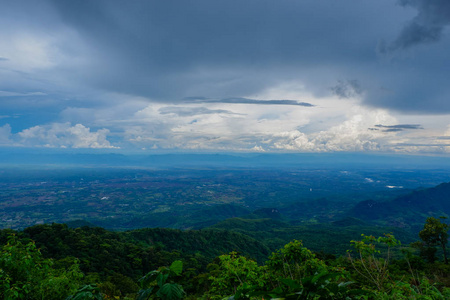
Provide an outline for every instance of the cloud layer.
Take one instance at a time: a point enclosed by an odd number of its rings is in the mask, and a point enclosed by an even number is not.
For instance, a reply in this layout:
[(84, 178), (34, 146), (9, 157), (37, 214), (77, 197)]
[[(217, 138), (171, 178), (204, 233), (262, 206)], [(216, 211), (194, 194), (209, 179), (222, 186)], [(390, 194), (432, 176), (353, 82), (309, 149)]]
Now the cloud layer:
[(184, 100), (190, 100), (195, 103), (195, 102), (200, 103), (219, 103), (240, 104), (244, 104), (267, 105), (287, 105), (300, 106), (311, 107), (315, 105), (306, 102), (302, 102), (295, 100), (263, 100), (243, 98), (239, 97), (239, 98), (212, 99), (204, 97), (188, 97)]
[(91, 129), (79, 124), (72, 126), (68, 123), (55, 123), (47, 126), (35, 126), (24, 130), (18, 133), (18, 135), (25, 146), (30, 145), (32, 146), (41, 145), (45, 147), (80, 148), (114, 148), (106, 138), (109, 132), (107, 129), (101, 129), (91, 133)]
[[(47, 0), (41, 1), (22, 0), (7, 3), (0, 12), (0, 113), (0, 141), (1, 145), (138, 149), (145, 148), (286, 151), (425, 151), (437, 149), (437, 137), (446, 137), (450, 107), (450, 51), (449, 25), (450, 21), (450, 3), (446, 0), (362, 1), (358, 0), (284, 1), (255, 0), (241, 1), (180, 0), (123, 2), (118, 0), (74, 1)], [(444, 144), (439, 151), (448, 152)]]

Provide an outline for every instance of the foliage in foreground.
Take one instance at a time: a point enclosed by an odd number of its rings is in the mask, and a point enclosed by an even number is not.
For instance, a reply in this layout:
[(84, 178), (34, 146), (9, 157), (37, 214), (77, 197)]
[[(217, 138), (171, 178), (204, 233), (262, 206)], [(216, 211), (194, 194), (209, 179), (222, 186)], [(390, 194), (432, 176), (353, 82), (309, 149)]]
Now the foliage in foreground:
[(182, 274), (182, 267), (183, 265), (181, 261), (174, 261), (170, 267), (162, 267), (157, 270), (152, 271), (139, 280), (141, 287), (141, 289), (138, 294), (137, 300), (145, 300), (155, 298), (174, 300), (180, 299), (184, 297), (185, 293), (181, 285), (174, 282), (174, 279)]
[(44, 258), (33, 242), (24, 243), (18, 240), (15, 235), (9, 236), (7, 244), (3, 246), (0, 255), (0, 297), (4, 299), (39, 299), (58, 300), (63, 299), (75, 291), (77, 288), (83, 275), (80, 271), (77, 261), (73, 261), (66, 269), (59, 269), (54, 267), (52, 260)]
[[(360, 240), (350, 241), (353, 248), (346, 257), (336, 257), (316, 254), (303, 246), (302, 242), (295, 240), (271, 254), (265, 264), (261, 264), (237, 252), (217, 256), (205, 269), (195, 268), (195, 255), (181, 259), (175, 259), (169, 267), (160, 267), (147, 273), (139, 280), (116, 273), (103, 278), (96, 273), (83, 274), (79, 268), (79, 262), (70, 256), (55, 260), (44, 257), (32, 241), (18, 238), (16, 234), (9, 234), (6, 244), (2, 246), (0, 256), (0, 299), (58, 299), (77, 300), (92, 299), (96, 300), (105, 299), (139, 300), (158, 299), (178, 300), (183, 298), (224, 299), (348, 299), (450, 299), (450, 266), (445, 263), (437, 262), (436, 257), (431, 261), (426, 261), (420, 256), (414, 254), (414, 248), (404, 247), (391, 233), (378, 237), (362, 235)], [(424, 227), (427, 236), (420, 234), (424, 247), (436, 247), (444, 250), (443, 257), (445, 262), (446, 239), (435, 242), (433, 235), (441, 240), (447, 232), (449, 226), (443, 225), (442, 220), (428, 220)], [(159, 253), (149, 251), (148, 255)], [(171, 255), (165, 261), (175, 256)], [(419, 255), (423, 254), (419, 248)]]

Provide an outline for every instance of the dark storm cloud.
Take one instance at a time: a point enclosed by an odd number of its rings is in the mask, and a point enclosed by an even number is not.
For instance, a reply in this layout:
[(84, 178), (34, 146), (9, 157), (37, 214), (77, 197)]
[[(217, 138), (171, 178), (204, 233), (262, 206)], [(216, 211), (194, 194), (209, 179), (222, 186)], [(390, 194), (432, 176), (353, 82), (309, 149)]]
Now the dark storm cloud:
[(392, 31), (397, 33), (391, 42), (382, 42), (378, 46), (378, 52), (384, 57), (391, 59), (390, 63), (381, 65), (372, 70), (372, 78), (376, 78), (373, 83), (371, 90), (366, 93), (365, 103), (372, 106), (393, 109), (398, 111), (431, 114), (446, 114), (450, 112), (450, 90), (447, 80), (450, 68), (450, 57), (449, 53), (450, 41), (444, 31), (450, 23), (450, 0), (400, 0), (396, 3), (406, 11), (413, 12), (413, 14), (401, 29)]
[(446, 0), (399, 0), (400, 5), (407, 7), (408, 6), (417, 9), (418, 13), (403, 29), (397, 39), (390, 45), (381, 51), (391, 51), (399, 49), (406, 49), (420, 44), (436, 42), (440, 40), (445, 26), (450, 25), (450, 1)]
[(204, 107), (197, 107), (193, 108), (189, 107), (164, 107), (159, 109), (160, 114), (175, 114), (179, 116), (190, 116), (208, 114), (225, 114), (240, 115), (227, 110), (211, 110)]
[[(170, 102), (184, 102), (183, 98), (190, 95), (200, 95), (226, 103), (272, 104), (268, 102), (241, 100), (250, 95), (262, 95), (265, 90), (288, 83), (297, 83), (311, 97), (328, 97), (331, 92), (342, 98), (361, 97), (365, 105), (418, 113), (450, 113), (450, 87), (447, 82), (450, 75), (450, 43), (443, 30), (448, 24), (449, 0), (405, 0), (398, 2), (387, 0), (373, 1), (345, 0), (297, 1), (241, 0), (216, 1), (206, 0), (124, 1), (112, 0), (78, 1), (63, 0), (27, 1), (14, 1), (0, 12), (0, 26), (14, 38), (25, 32), (37, 41), (50, 41), (47, 48), (36, 50), (50, 50), (48, 69), (16, 70), (1, 74), (2, 90), (6, 84), (56, 95), (62, 102), (74, 98), (85, 98), (84, 91), (120, 93), (145, 97), (151, 101)], [(381, 61), (375, 50), (380, 39), (387, 40), (384, 52), (405, 49), (421, 43), (430, 47), (415, 56), (392, 62)], [(10, 58), (1, 62), (1, 66), (16, 63), (12, 54), (0, 52), (0, 56)], [(277, 102), (276, 104), (312, 106), (310, 103)]]
[(362, 95), (363, 90), (358, 80), (349, 80), (343, 81), (339, 80), (337, 84), (334, 86), (330, 88), (333, 94), (334, 94), (340, 98), (351, 98), (353, 97)]
[(358, 56), (350, 55), (353, 39), (352, 35), (358, 36), (358, 40), (364, 43), (369, 39), (363, 35), (363, 30), (353, 26), (353, 22), (364, 19), (369, 12), (362, 11), (375, 5), (351, 1), (345, 5), (339, 5), (334, 1), (275, 1), (259, 0), (237, 1), (212, 1), (208, 0), (190, 1), (58, 1), (52, 2), (57, 9), (63, 22), (68, 26), (75, 28), (93, 50), (89, 68), (76, 73), (79, 79), (104, 89), (145, 96), (158, 100), (180, 99), (196, 91), (208, 96), (224, 98), (234, 95), (246, 95), (256, 93), (267, 87), (286, 80), (309, 80), (308, 88), (313, 92), (325, 95), (327, 91), (318, 80), (336, 81), (335, 72), (329, 73), (327, 80), (323, 75), (307, 73), (307, 69), (315, 68), (318, 64), (331, 66), (366, 58), (373, 54), (373, 46), (360, 51)]
[[(247, 104), (268, 105), (289, 105), (300, 106), (311, 107), (315, 106), (310, 103), (305, 102), (301, 102), (294, 100), (261, 100), (242, 98), (229, 98), (225, 99), (222, 99), (216, 102), (226, 103), (239, 104)], [(211, 101), (214, 102), (216, 101)]]
[(405, 129), (395, 128), (388, 128), (390, 129), (381, 130), (384, 132), (399, 132), (404, 130)]
[(369, 128), (369, 130), (380, 130), (384, 132), (398, 132), (406, 130), (414, 130), (423, 129), (423, 127), (421, 125), (417, 124), (406, 124), (388, 125), (384, 125), (378, 124), (374, 126), (377, 128)]
[(380, 128), (393, 129), (424, 129), (418, 124), (407, 124), (389, 125), (383, 125), (379, 124), (374, 126)]
[(210, 99), (203, 97), (198, 98), (194, 97), (186, 97), (185, 99), (193, 102), (206, 103), (220, 103), (239, 104), (243, 104), (266, 105), (289, 105), (298, 106), (313, 107), (314, 105), (310, 103), (297, 101), (298, 100), (262, 100), (243, 98), (238, 97), (238, 98), (213, 99)]

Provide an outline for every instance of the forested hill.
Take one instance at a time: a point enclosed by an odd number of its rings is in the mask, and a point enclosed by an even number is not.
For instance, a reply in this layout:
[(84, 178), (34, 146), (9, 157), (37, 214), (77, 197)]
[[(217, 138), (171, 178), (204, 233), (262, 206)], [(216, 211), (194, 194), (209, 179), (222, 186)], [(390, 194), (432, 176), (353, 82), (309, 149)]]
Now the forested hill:
[(331, 224), (320, 224), (304, 226), (294, 226), (280, 220), (267, 218), (256, 218), (254, 213), (247, 218), (231, 218), (221, 222), (209, 229), (195, 230), (182, 230), (162, 228), (147, 228), (121, 232), (110, 231), (99, 227), (87, 227), (71, 228), (65, 224), (46, 224), (29, 227), (22, 231), (0, 230), (0, 244), (6, 244), (6, 236), (14, 232), (18, 237), (35, 241), (36, 245), (45, 257), (63, 260), (72, 257), (79, 259), (82, 272), (95, 273), (104, 278), (119, 273), (135, 280), (147, 272), (177, 259), (186, 260), (188, 266), (203, 271), (211, 260), (220, 255), (235, 251), (261, 263), (265, 261), (270, 253), (293, 240), (302, 240), (307, 247), (314, 251), (332, 254), (344, 255), (349, 247), (350, 241), (360, 238), (361, 234), (381, 236), (385, 233), (392, 233), (407, 244), (416, 238), (404, 231), (393, 228), (381, 228), (359, 224), (358, 220), (348, 219)]
[(414, 235), (400, 228), (371, 226), (357, 219), (346, 218), (332, 223), (300, 225), (295, 225), (275, 219), (267, 218), (231, 218), (218, 223), (210, 228), (229, 230), (245, 234), (262, 242), (272, 250), (276, 249), (294, 239), (302, 240), (306, 247), (317, 252), (322, 252), (337, 255), (345, 255), (349, 245), (349, 241), (358, 239), (362, 234), (378, 236), (383, 235), (383, 233), (391, 233), (406, 243), (413, 242), (416, 238)]
[[(82, 272), (94, 272), (104, 276), (110, 275), (117, 272), (133, 278), (137, 278), (145, 273), (162, 265), (166, 265), (173, 260), (182, 258), (192, 262), (200, 270), (206, 269), (207, 263), (215, 257), (228, 252), (235, 251), (259, 261), (265, 260), (270, 252), (267, 246), (251, 237), (235, 232), (220, 230), (198, 230), (184, 231), (172, 229), (157, 228), (151, 229), (142, 229), (124, 232), (114, 232), (98, 227), (70, 228), (66, 225), (53, 223), (29, 227), (20, 232), (15, 232), (19, 237), (33, 240), (46, 258), (63, 259), (67, 257), (74, 257), (80, 259)], [(3, 229), (0, 233), (0, 244), (6, 244), (6, 236), (12, 231)]]
[[(366, 226), (358, 220), (349, 218), (334, 223), (328, 227), (303, 228), (290, 228), (285, 222), (268, 218), (232, 218), (217, 225), (235, 224), (233, 229), (239, 230), (239, 223), (249, 225), (246, 232), (257, 239), (236, 232), (210, 229), (206, 230), (142, 229), (124, 232), (113, 232), (97, 227), (71, 228), (64, 224), (40, 225), (29, 227), (22, 231), (5, 229), (0, 231), (0, 299), (60, 300), (91, 299), (104, 300), (108, 299), (127, 300), (160, 299), (175, 300), (200, 298), (205, 299), (223, 299), (233, 295), (235, 299), (268, 299), (286, 298), (306, 294), (306, 299), (450, 299), (448, 264), (440, 262), (444, 252), (438, 250), (435, 244), (426, 244), (426, 239), (416, 248), (405, 247), (391, 233), (378, 237), (356, 233), (356, 227), (363, 231), (375, 228)], [(342, 241), (350, 251), (345, 256), (337, 257), (328, 253), (315, 253), (304, 246), (302, 242), (294, 239), (272, 252), (262, 243), (272, 240), (272, 244), (294, 237), (292, 232), (302, 238), (314, 234), (318, 244), (325, 241), (320, 238), (326, 238), (329, 242), (358, 236), (354, 241)], [(444, 233), (450, 227), (437, 219), (429, 221), (435, 229), (442, 228)], [(275, 218), (279, 217), (274, 210), (260, 212), (264, 217), (275, 213)], [(333, 225), (337, 229), (324, 235)], [(328, 250), (334, 251), (334, 246), (330, 244)], [(266, 239), (261, 226), (266, 228)], [(340, 236), (339, 231), (349, 233)]]
[(448, 183), (443, 183), (435, 187), (413, 191), (409, 194), (398, 197), (393, 200), (385, 202), (370, 200), (366, 200), (359, 203), (350, 211), (349, 215), (369, 221), (373, 221), (383, 225), (387, 225), (407, 228), (415, 232), (419, 230), (427, 217), (434, 216), (432, 217), (446, 216), (450, 216), (450, 182)]

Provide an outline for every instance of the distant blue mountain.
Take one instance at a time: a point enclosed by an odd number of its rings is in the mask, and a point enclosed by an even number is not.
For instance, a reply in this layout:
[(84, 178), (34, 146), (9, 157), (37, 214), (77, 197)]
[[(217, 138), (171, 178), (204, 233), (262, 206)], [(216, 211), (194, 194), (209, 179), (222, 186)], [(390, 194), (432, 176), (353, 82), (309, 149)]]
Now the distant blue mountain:
[(275, 153), (271, 154), (261, 153), (169, 153), (154, 152), (134, 154), (115, 152), (107, 152), (103, 150), (51, 149), (7, 148), (0, 148), (0, 165), (46, 165), (69, 166), (138, 167), (294, 167), (315, 168), (319, 167), (334, 168), (370, 167), (374, 169), (379, 168), (450, 168), (450, 161), (447, 157), (429, 156), (395, 155), (356, 153)]

